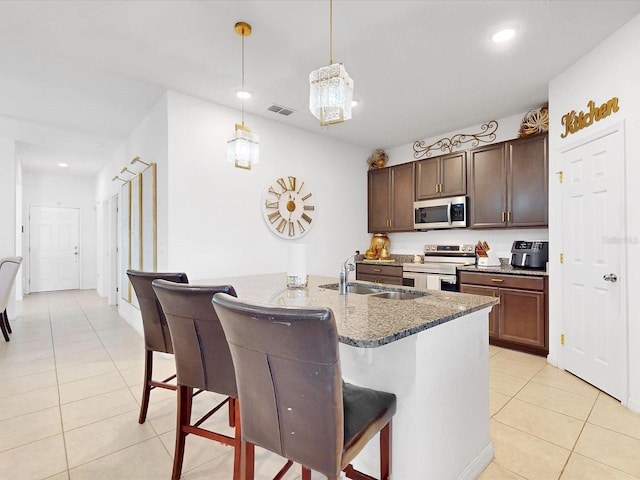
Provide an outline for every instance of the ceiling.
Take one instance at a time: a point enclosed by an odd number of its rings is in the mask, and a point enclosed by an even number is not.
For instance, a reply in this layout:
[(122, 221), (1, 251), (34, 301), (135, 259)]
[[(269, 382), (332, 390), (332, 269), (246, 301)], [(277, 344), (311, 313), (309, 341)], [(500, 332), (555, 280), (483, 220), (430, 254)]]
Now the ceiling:
[[(59, 172), (58, 161), (70, 163), (68, 173), (94, 175), (122, 144), (165, 90), (171, 89), (240, 110), (240, 102), (235, 95), (241, 84), (241, 38), (233, 31), (236, 21), (250, 22), (254, 33), (245, 39), (245, 86), (254, 96), (245, 102), (245, 112), (365, 147), (385, 149), (537, 108), (547, 101), (548, 82), (640, 12), (640, 1), (542, 1), (428, 1), (336, 0), (333, 5), (333, 60), (343, 62), (354, 81), (354, 98), (359, 102), (349, 122), (322, 128), (308, 110), (308, 74), (330, 62), (328, 0), (250, 1), (4, 1), (0, 2), (0, 137), (15, 139), (24, 170)], [(518, 35), (511, 44), (498, 47), (489, 38), (501, 26), (515, 26)], [(266, 110), (272, 103), (296, 110), (288, 117)]]

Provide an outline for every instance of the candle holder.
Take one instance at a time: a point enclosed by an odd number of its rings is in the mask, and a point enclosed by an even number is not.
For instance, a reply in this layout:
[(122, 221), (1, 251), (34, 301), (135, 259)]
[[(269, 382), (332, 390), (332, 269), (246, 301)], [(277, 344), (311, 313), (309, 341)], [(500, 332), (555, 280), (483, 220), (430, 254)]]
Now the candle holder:
[(306, 244), (293, 244), (289, 246), (289, 254), (287, 274), (287, 288), (292, 289), (297, 289), (306, 288), (308, 284), (308, 279), (306, 263)]
[(287, 288), (292, 289), (297, 289), (306, 288), (308, 284), (308, 275), (287, 275)]

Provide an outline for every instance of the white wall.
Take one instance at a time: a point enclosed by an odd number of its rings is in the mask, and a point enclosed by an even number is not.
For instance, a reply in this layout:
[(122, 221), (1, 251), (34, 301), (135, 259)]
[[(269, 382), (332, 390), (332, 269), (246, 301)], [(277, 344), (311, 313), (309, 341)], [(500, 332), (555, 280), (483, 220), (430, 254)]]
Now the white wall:
[(0, 230), (0, 257), (16, 256), (15, 234), (16, 218), (16, 160), (15, 141), (8, 139), (0, 138), (0, 167), (1, 171), (0, 180), (0, 206), (0, 225), (4, 226)]
[(169, 229), (168, 234), (169, 270), (185, 270), (192, 279), (212, 278), (216, 276), (287, 271), (287, 248), (291, 241), (279, 238), (269, 230), (262, 216), (261, 200), (264, 189), (279, 177), (294, 176), (306, 183), (316, 199), (316, 213), (311, 231), (295, 242), (307, 244), (308, 272), (315, 274), (338, 275), (341, 262), (356, 250), (365, 251), (371, 238), (366, 231), (366, 159), (371, 151), (257, 117), (247, 116), (244, 123), (260, 136), (260, 162), (249, 171), (236, 168), (225, 160), (227, 140), (240, 118), (240, 112), (174, 92), (169, 92), (169, 182), (168, 197)]
[[(309, 273), (337, 276), (341, 262), (357, 249), (364, 251), (369, 245), (370, 236), (366, 231), (366, 159), (371, 152), (367, 149), (336, 141), (258, 117), (246, 116), (245, 124), (260, 136), (260, 163), (249, 171), (236, 168), (225, 160), (227, 140), (240, 118), (240, 112), (175, 92), (168, 92), (153, 108), (97, 179), (97, 199), (99, 203), (119, 191), (119, 183), (110, 180), (135, 156), (158, 163), (157, 199), (158, 203), (158, 271), (186, 271), (191, 280), (208, 279), (223, 276), (286, 271), (289, 240), (280, 239), (269, 230), (262, 217), (260, 206), (263, 190), (279, 177), (293, 175), (306, 182), (316, 199), (317, 210), (313, 225), (308, 234), (295, 242), (307, 244)], [(139, 310), (120, 300), (119, 311), (135, 328), (140, 329)]]
[[(168, 151), (167, 95), (165, 93), (150, 110), (142, 121), (99, 174), (96, 180), (95, 193), (96, 203), (112, 202), (115, 194), (119, 196), (122, 182), (111, 180), (117, 175), (127, 180), (133, 177), (128, 173), (120, 174), (122, 168), (126, 166), (136, 173), (146, 168), (142, 163), (130, 164), (131, 160), (138, 155), (143, 162), (157, 164), (157, 180), (158, 198), (157, 202), (158, 270), (163, 272), (167, 267), (167, 213)], [(115, 234), (112, 230), (115, 226), (108, 221), (98, 223), (99, 236), (103, 238), (99, 259), (112, 256), (108, 239)], [(141, 322), (138, 309), (120, 298), (117, 298), (120, 313), (141, 333)], [(118, 283), (119, 292), (123, 292), (120, 282), (121, 275), (114, 275), (109, 271), (103, 271), (102, 275)], [(99, 262), (99, 269), (108, 269), (111, 264), (111, 260)], [(109, 285), (103, 288), (109, 291)]]
[[(436, 244), (441, 243), (460, 244), (467, 243), (474, 244), (481, 240), (486, 241), (500, 257), (508, 258), (514, 240), (548, 240), (548, 231), (545, 227), (538, 229), (450, 229), (421, 232), (395, 233), (389, 235), (391, 243), (391, 253), (398, 254), (422, 254), (424, 245), (430, 243)], [(509, 140), (517, 138), (521, 122), (526, 112), (501, 119), (496, 119), (499, 127), (495, 133), (496, 137), (493, 141), (474, 145), (470, 142), (464, 143), (451, 151), (466, 150), (475, 147)], [(415, 161), (413, 143), (411, 143), (388, 150), (389, 160), (388, 165), (395, 165)], [(443, 138), (450, 138), (457, 133), (474, 134), (482, 132), (482, 125), (475, 125), (454, 131), (437, 135), (424, 139), (425, 145), (430, 145)], [(435, 152), (431, 157), (435, 157), (439, 154)], [(440, 154), (449, 154), (448, 150)], [(417, 155), (420, 159), (424, 157)]]
[[(10, 139), (0, 138), (0, 226), (0, 258), (21, 255), (21, 251), (16, 242), (19, 235), (19, 228), (16, 203), (19, 194), (20, 166), (17, 159), (15, 141)], [(15, 300), (22, 298), (22, 273), (23, 267), (19, 271), (14, 284), (7, 308), (7, 313), (10, 319), (15, 319)]]
[[(629, 397), (628, 406), (635, 411), (640, 411), (640, 324), (637, 319), (640, 312), (640, 298), (637, 294), (640, 288), (640, 271), (637, 267), (640, 263), (640, 216), (637, 212), (637, 206), (640, 202), (638, 183), (640, 176), (640, 66), (640, 16), (636, 16), (627, 24), (551, 82), (549, 88), (550, 120), (550, 172), (561, 170), (558, 151), (565, 146), (593, 134), (598, 130), (623, 121), (625, 126), (625, 161), (616, 167), (626, 169), (626, 240), (627, 270), (620, 275), (626, 284), (628, 299), (627, 307), (628, 323), (629, 371)], [(550, 359), (556, 362), (561, 361), (562, 348), (559, 344), (559, 336), (562, 331), (561, 267), (558, 261), (558, 247), (562, 242), (559, 212), (553, 206), (560, 205), (559, 186), (555, 178), (550, 178), (550, 230), (551, 234), (550, 291)], [(573, 110), (584, 110), (588, 101), (593, 100), (598, 106), (612, 98), (618, 96), (620, 111), (564, 139), (559, 136), (565, 132), (561, 122), (562, 115)]]
[[(94, 187), (94, 182), (92, 178), (84, 176), (76, 176), (65, 173), (57, 175), (53, 174), (36, 174), (28, 172), (23, 172), (23, 212), (25, 232), (24, 239), (24, 251), (28, 253), (29, 237), (29, 210), (31, 206), (50, 207), (79, 208), (80, 212), (80, 243), (79, 247), (80, 275), (80, 289), (95, 289), (97, 274), (96, 268), (97, 260), (96, 248), (97, 244), (96, 211)], [(29, 257), (27, 253), (23, 262), (23, 273), (28, 280), (29, 262)], [(28, 284), (25, 291), (29, 293)]]

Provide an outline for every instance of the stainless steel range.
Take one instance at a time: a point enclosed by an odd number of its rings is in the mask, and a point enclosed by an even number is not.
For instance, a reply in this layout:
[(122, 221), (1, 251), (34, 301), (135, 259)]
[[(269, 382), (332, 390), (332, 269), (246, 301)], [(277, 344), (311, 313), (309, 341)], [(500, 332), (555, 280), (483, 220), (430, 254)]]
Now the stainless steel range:
[(436, 290), (458, 291), (456, 271), (457, 266), (476, 264), (475, 245), (471, 244), (453, 245), (426, 244), (424, 248), (424, 263), (403, 263), (403, 285)]

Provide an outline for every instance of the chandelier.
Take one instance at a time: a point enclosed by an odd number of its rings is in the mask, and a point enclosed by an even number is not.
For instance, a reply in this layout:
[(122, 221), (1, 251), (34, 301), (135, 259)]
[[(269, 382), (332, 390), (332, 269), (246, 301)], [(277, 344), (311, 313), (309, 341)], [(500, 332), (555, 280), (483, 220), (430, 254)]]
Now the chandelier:
[(313, 71), (309, 76), (310, 91), (309, 106), (311, 113), (320, 120), (322, 126), (338, 123), (351, 119), (351, 112), (353, 92), (353, 81), (342, 63), (333, 63), (332, 14), (332, 0), (330, 0), (330, 60), (328, 65)]
[(235, 124), (235, 130), (228, 140), (227, 153), (227, 158), (230, 163), (234, 163), (236, 167), (250, 170), (253, 164), (257, 164), (259, 160), (259, 136), (253, 133), (244, 123), (244, 91), (244, 37), (251, 35), (251, 26), (244, 22), (239, 22), (235, 24), (235, 32), (242, 37), (242, 104), (242, 124)]

